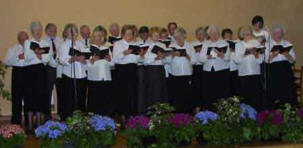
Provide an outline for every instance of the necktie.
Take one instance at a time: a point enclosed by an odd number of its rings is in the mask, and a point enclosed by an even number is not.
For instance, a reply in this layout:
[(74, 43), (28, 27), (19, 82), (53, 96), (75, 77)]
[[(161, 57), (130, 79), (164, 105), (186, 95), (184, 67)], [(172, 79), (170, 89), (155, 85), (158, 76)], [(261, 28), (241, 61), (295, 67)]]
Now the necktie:
[(85, 46), (88, 47), (88, 39), (85, 39)]
[(54, 42), (54, 39), (52, 37), (51, 39), (53, 52), (54, 53), (53, 56), (54, 60), (56, 57), (56, 46)]

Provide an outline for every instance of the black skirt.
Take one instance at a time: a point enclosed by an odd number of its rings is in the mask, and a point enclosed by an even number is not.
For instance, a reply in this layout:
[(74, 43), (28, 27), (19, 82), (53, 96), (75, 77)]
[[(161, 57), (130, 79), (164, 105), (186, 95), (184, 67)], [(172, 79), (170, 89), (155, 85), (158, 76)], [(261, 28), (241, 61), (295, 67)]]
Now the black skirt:
[(138, 76), (137, 74), (138, 78), (137, 80), (138, 84), (137, 83), (138, 92), (137, 90), (138, 96), (137, 101), (135, 101), (136, 108), (137, 110), (137, 114), (141, 114), (145, 113), (147, 105), (146, 100), (146, 92), (145, 88), (146, 80), (145, 76), (146, 71), (146, 67), (144, 65), (140, 65), (139, 67), (138, 65)]
[(239, 79), (239, 96), (243, 98), (244, 99), (243, 102), (250, 105), (257, 110), (260, 111), (264, 108), (261, 107), (263, 106), (262, 101), (262, 86), (261, 79), (260, 75), (253, 75), (251, 76), (240, 76)]
[(163, 65), (148, 65), (150, 66), (146, 66), (146, 97), (145, 95), (146, 103), (145, 108), (154, 104), (158, 102), (168, 102), (167, 89), (166, 85), (165, 70)]
[(209, 71), (204, 71), (203, 88), (203, 107), (207, 109), (213, 110), (214, 108), (214, 103), (216, 103), (219, 99), (226, 98), (230, 97), (230, 74), (228, 69), (219, 71), (215, 71), (207, 72)]
[(31, 65), (26, 67), (26, 81), (25, 79), (27, 86), (25, 87), (26, 95), (24, 102), (25, 110), (29, 112), (41, 112), (45, 111), (48, 107), (48, 101), (46, 97), (46, 70), (44, 65), (42, 64), (34, 64), (36, 65)]
[(113, 92), (115, 95), (115, 105), (113, 106), (117, 113), (123, 114), (127, 116), (133, 115), (136, 113), (137, 101), (137, 87), (138, 83), (137, 78), (138, 73), (137, 68), (137, 64), (117, 64), (115, 65), (116, 71), (115, 89)]
[(203, 65), (194, 65), (193, 68), (192, 83), (193, 93), (193, 97), (194, 101), (193, 103), (197, 106), (201, 106), (203, 104), (202, 99), (202, 89), (203, 73)]
[(238, 71), (230, 71), (230, 95), (233, 96), (238, 96), (239, 94), (239, 82)]
[(107, 116), (112, 115), (112, 112), (110, 111), (113, 111), (112, 107), (110, 94), (111, 86), (111, 82), (109, 81), (88, 81), (88, 111), (94, 113), (94, 114), (107, 115)]
[[(78, 110), (85, 112), (86, 110), (87, 83), (87, 82), (86, 78), (80, 79), (74, 79), (69, 77), (65, 75), (62, 76), (63, 80), (63, 91), (62, 96), (63, 94), (62, 103), (62, 119), (64, 120), (68, 117), (72, 116), (73, 112), (73, 111)], [(76, 91), (77, 93), (75, 94), (75, 88), (76, 86)], [(77, 97), (75, 96), (76, 95), (77, 95)]]
[(294, 84), (294, 76), (293, 71), (291, 67), (292, 65), (287, 61), (282, 61), (280, 62), (276, 62), (269, 64), (268, 79), (268, 88), (267, 86), (268, 94), (267, 92), (270, 105), (269, 107), (278, 108), (282, 105), (286, 103), (297, 104), (296, 95)]
[(172, 85), (171, 86), (172, 100), (172, 104), (176, 109), (177, 112), (181, 112), (189, 113), (192, 111), (194, 104), (193, 105), (194, 100), (192, 96), (191, 76), (172, 76), (171, 81)]

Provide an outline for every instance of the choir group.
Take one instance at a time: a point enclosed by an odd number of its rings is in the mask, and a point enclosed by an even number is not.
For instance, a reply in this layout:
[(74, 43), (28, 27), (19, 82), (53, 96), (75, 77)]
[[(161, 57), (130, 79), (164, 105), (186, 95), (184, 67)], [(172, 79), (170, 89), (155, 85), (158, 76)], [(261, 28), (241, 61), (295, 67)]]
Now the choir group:
[(79, 31), (75, 24), (70, 23), (65, 26), (61, 37), (57, 36), (57, 28), (55, 24), (49, 22), (45, 27), (45, 37), (42, 37), (43, 28), (40, 22), (32, 22), (30, 26), (31, 39), (25, 31), (18, 32), (18, 44), (9, 49), (4, 61), (6, 65), (12, 66), (12, 123), (21, 124), (21, 117), (24, 103), (24, 112), (26, 125), (30, 131), (35, 124), (39, 125), (42, 121), (51, 119), (51, 102), (54, 88), (56, 89), (57, 107), (57, 112), (63, 121), (77, 110), (111, 116), (117, 114), (121, 115), (122, 121), (132, 115), (146, 113), (147, 107), (158, 102), (167, 102), (174, 106), (177, 112), (194, 112), (200, 109), (213, 109), (213, 104), (219, 99), (237, 95), (246, 99), (242, 100), (259, 110), (264, 109), (276, 108), (279, 104), (288, 102), (296, 103), (292, 66), (295, 60), (295, 54), (293, 46), (290, 42), (284, 39), (285, 29), (280, 25), (275, 25), (271, 31), (264, 26), (264, 19), (260, 16), (255, 16), (252, 20), (252, 25), (239, 27), (237, 39), (235, 39), (232, 29), (227, 28), (220, 31), (216, 25), (211, 25), (204, 27), (198, 27), (195, 32), (196, 39), (191, 42), (187, 41), (187, 31), (173, 22), (168, 24), (166, 28), (141, 26), (138, 30), (136, 25), (123, 25), (121, 32), (118, 24), (114, 23), (109, 26), (110, 36), (102, 25), (96, 26), (91, 33), (89, 25), (82, 25)]

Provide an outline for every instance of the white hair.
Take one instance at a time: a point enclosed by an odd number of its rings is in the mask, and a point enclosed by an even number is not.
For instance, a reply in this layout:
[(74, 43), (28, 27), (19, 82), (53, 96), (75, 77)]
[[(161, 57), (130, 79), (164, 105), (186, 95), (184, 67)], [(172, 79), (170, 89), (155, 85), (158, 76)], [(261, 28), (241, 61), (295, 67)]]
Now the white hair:
[(32, 22), (30, 25), (30, 30), (32, 34), (33, 32), (33, 31), (37, 29), (37, 28), (42, 30), (42, 24), (38, 21), (34, 21), (36, 22)]
[(216, 25), (210, 25), (207, 31), (208, 36), (212, 30), (215, 30), (218, 35), (220, 35), (220, 30), (218, 26)]
[(207, 36), (207, 33), (206, 33), (204, 28), (203, 27), (199, 27), (195, 30), (195, 34), (196, 36), (200, 34), (200, 32), (203, 36)]
[(285, 29), (281, 24), (277, 24), (273, 26), (273, 32), (278, 31), (276, 30), (281, 30), (283, 37), (285, 33)]

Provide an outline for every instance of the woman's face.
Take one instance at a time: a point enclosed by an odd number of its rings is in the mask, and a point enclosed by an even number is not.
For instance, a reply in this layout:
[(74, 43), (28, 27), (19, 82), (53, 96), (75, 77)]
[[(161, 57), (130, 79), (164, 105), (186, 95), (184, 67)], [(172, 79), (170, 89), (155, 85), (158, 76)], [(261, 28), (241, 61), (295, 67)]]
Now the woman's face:
[(104, 35), (102, 34), (103, 35), (98, 34), (94, 34), (94, 35), (93, 39), (94, 37), (94, 42), (98, 45), (102, 45), (104, 43), (105, 39)]
[(36, 39), (40, 40), (42, 35), (42, 28), (41, 27), (38, 27), (34, 28), (34, 30), (32, 32), (33, 37)]
[(181, 33), (177, 32), (174, 34), (174, 37), (178, 44), (183, 44), (185, 39), (184, 36), (181, 35)]
[(281, 29), (276, 29), (273, 33), (273, 38), (275, 41), (279, 41), (282, 40), (283, 36), (283, 33)]
[(214, 29), (212, 29), (209, 33), (209, 37), (211, 41), (217, 41), (219, 39), (219, 35), (218, 32)]
[(153, 35), (151, 36), (152, 40), (156, 42), (157, 41), (161, 38), (160, 37), (159, 33), (155, 32), (151, 34)]
[(129, 29), (127, 30), (126, 30), (124, 35), (123, 38), (125, 40), (128, 42), (131, 42), (134, 38), (134, 34), (133, 30)]
[[(68, 31), (66, 33), (68, 38), (70, 39), (74, 38), (72, 39), (76, 39), (78, 35), (78, 33), (77, 33), (75, 28), (72, 27), (66, 30)], [(71, 31), (72, 31), (72, 32), (71, 33)]]
[(168, 33), (161, 33), (160, 36), (161, 41), (162, 40), (166, 40), (168, 37)]
[(203, 33), (200, 32), (196, 35), (196, 39), (200, 41), (203, 41), (205, 38), (203, 34)]

